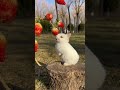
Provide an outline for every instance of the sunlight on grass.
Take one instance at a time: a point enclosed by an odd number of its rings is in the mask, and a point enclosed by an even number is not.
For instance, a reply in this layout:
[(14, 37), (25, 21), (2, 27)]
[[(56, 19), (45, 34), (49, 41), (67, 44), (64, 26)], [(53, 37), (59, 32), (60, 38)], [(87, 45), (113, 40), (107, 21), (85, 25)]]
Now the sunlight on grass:
[[(60, 57), (56, 54), (55, 47), (55, 37), (51, 34), (43, 34), (39, 37), (36, 37), (37, 42), (38, 40), (39, 45), (39, 49), (37, 53), (35, 55), (36, 59), (41, 63), (44, 64), (42, 65), (48, 64), (55, 61), (59, 61), (60, 59)], [(80, 56), (80, 60), (79, 64), (80, 63), (85, 61), (85, 55), (84, 48), (85, 38), (84, 34), (78, 33), (80, 34), (73, 34), (70, 39), (70, 44), (76, 49)], [(46, 88), (47, 86), (43, 84), (49, 82), (45, 71), (45, 68), (42, 68), (41, 66), (41, 68), (36, 65), (35, 67), (36, 71), (36, 77), (35, 84), (36, 90), (46, 90)], [(38, 77), (39, 72), (41, 72), (39, 76)]]

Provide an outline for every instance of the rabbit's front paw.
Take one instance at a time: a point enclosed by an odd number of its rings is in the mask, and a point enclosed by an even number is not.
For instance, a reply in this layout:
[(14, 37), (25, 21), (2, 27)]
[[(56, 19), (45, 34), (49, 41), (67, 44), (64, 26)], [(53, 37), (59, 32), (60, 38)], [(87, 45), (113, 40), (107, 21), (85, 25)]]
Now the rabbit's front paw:
[(65, 66), (69, 66), (71, 64), (66, 63), (62, 64)]
[(60, 56), (63, 54), (59, 53), (59, 57)]

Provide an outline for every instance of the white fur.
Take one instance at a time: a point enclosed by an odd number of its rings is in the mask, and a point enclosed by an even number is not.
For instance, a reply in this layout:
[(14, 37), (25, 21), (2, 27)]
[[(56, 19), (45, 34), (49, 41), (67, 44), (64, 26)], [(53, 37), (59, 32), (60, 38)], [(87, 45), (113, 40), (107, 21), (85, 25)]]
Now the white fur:
[[(75, 65), (78, 61), (79, 60), (79, 56), (75, 49), (69, 44), (69, 39), (71, 35), (69, 32), (69, 34), (65, 34), (61, 33), (57, 35), (56, 38), (57, 43), (56, 43), (55, 47), (59, 56), (61, 56), (62, 60), (63, 61), (65, 66), (71, 65)], [(61, 38), (62, 35), (63, 38)]]
[(85, 62), (86, 66), (86, 72), (85, 70), (86, 74), (86, 87), (85, 85), (86, 89), (84, 90), (98, 90), (102, 85), (104, 81), (106, 74), (106, 73), (102, 65), (99, 61), (99, 59), (88, 49), (90, 48), (85, 47), (86, 63)]

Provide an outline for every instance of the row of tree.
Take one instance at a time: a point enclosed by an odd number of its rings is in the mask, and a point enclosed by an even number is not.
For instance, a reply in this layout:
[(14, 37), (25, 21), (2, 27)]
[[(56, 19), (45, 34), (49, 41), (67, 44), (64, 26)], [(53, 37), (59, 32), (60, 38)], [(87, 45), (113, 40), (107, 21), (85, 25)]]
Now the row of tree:
[(41, 1), (36, 1), (35, 4), (35, 16), (38, 17), (44, 18), (47, 13), (52, 13), (54, 18), (52, 22), (54, 22), (58, 19), (55, 18), (57, 18), (62, 21), (65, 25), (64, 30), (68, 30), (72, 31), (72, 25), (74, 25), (74, 27), (73, 32), (77, 32), (75, 33), (79, 32), (78, 27), (80, 23), (82, 23), (82, 27), (85, 22), (85, 0), (65, 0), (66, 4), (67, 5), (59, 5), (57, 4), (57, 13), (59, 15), (56, 15), (56, 7), (55, 7), (56, 5), (52, 4), (49, 4), (45, 1), (47, 0), (43, 0)]
[(120, 0), (86, 0), (86, 13), (93, 15), (103, 16), (107, 14), (108, 16), (112, 13), (113, 14), (115, 14), (115, 11), (119, 12), (120, 6)]
[(18, 15), (16, 16), (21, 17), (26, 17), (30, 16), (31, 17), (32, 16), (33, 18), (35, 11), (34, 13), (35, 7), (34, 9), (35, 5), (35, 0), (28, 0), (30, 1), (26, 0), (17, 0), (18, 2)]
[[(42, 33), (51, 33), (52, 25), (48, 22), (50, 21), (39, 19), (35, 21), (39, 23), (42, 25), (43, 29)], [(85, 30), (84, 25), (85, 24), (79, 24), (78, 27), (78, 32), (83, 32)], [(74, 31), (75, 27), (72, 23), (71, 26), (71, 31)], [(69, 28), (69, 24), (67, 27)]]

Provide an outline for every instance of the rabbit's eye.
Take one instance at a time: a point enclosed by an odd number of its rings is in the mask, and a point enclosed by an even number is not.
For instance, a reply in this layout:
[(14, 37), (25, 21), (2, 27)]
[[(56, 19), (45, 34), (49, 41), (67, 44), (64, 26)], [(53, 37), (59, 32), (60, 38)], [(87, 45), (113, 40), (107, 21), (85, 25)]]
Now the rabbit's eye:
[(59, 37), (62, 38), (63, 38), (63, 36)]

